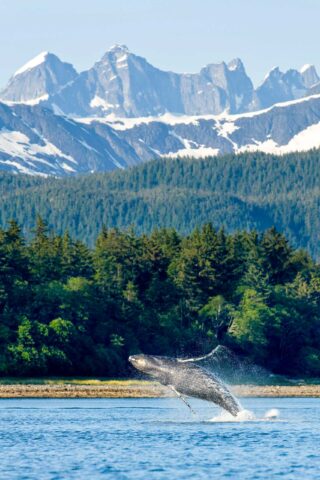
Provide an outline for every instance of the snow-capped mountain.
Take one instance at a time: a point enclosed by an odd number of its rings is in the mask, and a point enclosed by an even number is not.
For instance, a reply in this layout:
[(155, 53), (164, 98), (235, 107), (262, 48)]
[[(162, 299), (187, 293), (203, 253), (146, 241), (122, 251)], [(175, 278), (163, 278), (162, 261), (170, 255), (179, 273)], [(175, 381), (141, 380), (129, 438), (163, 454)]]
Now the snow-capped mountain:
[(310, 89), (320, 83), (320, 79), (314, 66), (315, 65), (306, 64), (301, 68), (300, 73), (305, 87)]
[(86, 118), (74, 120), (54, 113), (50, 109), (46, 109), (41, 106), (11, 105), (0, 104), (0, 170), (33, 174), (62, 176), (84, 173), (112, 170), (167, 156), (185, 156), (202, 157), (228, 153), (238, 153), (248, 151), (260, 151), (280, 154), (320, 147), (320, 95), (276, 105), (262, 111), (236, 115), (176, 116), (168, 114), (158, 117), (153, 117), (107, 120), (103, 118)]
[[(235, 115), (179, 117), (166, 115), (161, 118), (129, 119), (117, 120), (110, 124), (125, 141), (129, 143), (143, 160), (150, 160), (158, 156), (183, 156), (202, 157), (230, 153), (240, 153), (248, 151), (259, 151), (270, 153), (280, 154), (307, 150), (320, 147), (320, 95), (276, 105), (270, 108), (257, 112)], [(89, 121), (92, 126), (97, 125), (97, 119)]]
[(50, 99), (47, 104), (53, 106), (56, 110), (68, 115), (78, 116), (89, 115), (113, 115), (123, 117), (137, 117), (153, 115), (159, 115), (169, 112), (177, 114), (218, 114), (226, 110), (236, 113), (242, 111), (247, 103), (252, 100), (253, 86), (240, 60), (234, 60), (227, 65), (225, 63), (209, 65), (201, 70), (199, 74), (180, 74), (162, 71), (154, 67), (143, 58), (132, 53), (125, 46), (115, 45), (90, 70), (81, 73), (75, 81), (67, 86)]
[(0, 170), (32, 174), (61, 176), (79, 173), (87, 173), (97, 171), (106, 171), (118, 168), (124, 168), (140, 161), (133, 149), (117, 135), (115, 131), (106, 124), (96, 129), (89, 125), (83, 125), (65, 117), (56, 115), (50, 110), (45, 109), (39, 106), (17, 105), (10, 106), (0, 103)]
[(23, 103), (33, 105), (48, 100), (50, 96), (58, 92), (63, 87), (73, 81), (78, 75), (76, 71), (72, 65), (61, 61), (56, 55), (48, 52), (43, 52), (16, 71), (9, 81), (8, 85), (1, 93), (1, 99), (7, 101), (15, 103)]
[[(8, 85), (0, 94), (0, 98), (5, 101), (29, 103), (41, 102), (58, 113), (74, 116), (95, 115), (111, 115), (126, 117), (136, 117), (163, 114), (167, 112), (192, 115), (209, 114), (218, 114), (227, 110), (233, 113), (244, 111), (252, 99), (253, 85), (246, 73), (242, 63), (238, 58), (228, 63), (206, 65), (198, 74), (179, 74), (160, 70), (154, 67), (143, 58), (132, 53), (124, 45), (114, 45), (92, 68), (77, 75), (72, 66), (61, 61), (51, 54), (41, 54), (23, 67), (11, 78)], [(55, 80), (50, 83), (52, 76)]]
[(274, 67), (265, 78), (262, 84), (255, 90), (254, 97), (254, 101), (251, 110), (257, 110), (261, 108), (266, 108), (280, 102), (290, 101), (291, 100), (301, 98), (307, 95), (308, 89), (305, 85), (301, 73), (296, 70), (291, 69), (284, 73), (277, 67)]
[(255, 89), (240, 59), (235, 59), (228, 63), (210, 64), (201, 69), (199, 73), (188, 74), (163, 71), (153, 66), (145, 59), (132, 53), (123, 45), (115, 45), (90, 69), (78, 74), (70, 64), (63, 62), (53, 54), (44, 52), (19, 69), (10, 80), (7, 86), (0, 94), (0, 99), (7, 102), (31, 104), (41, 103), (55, 112), (73, 117), (94, 116), (138, 117), (162, 115), (166, 113), (192, 115), (216, 115), (224, 112), (233, 113), (241, 113), (263, 109), (280, 102), (293, 100), (314, 94), (320, 93), (320, 80), (314, 66), (306, 65), (299, 71), (292, 69), (282, 73), (278, 67), (270, 71), (261, 85)]
[(278, 67), (271, 70), (259, 87), (255, 90), (240, 59), (235, 59), (228, 63), (210, 64), (194, 74), (180, 74), (162, 71), (154, 67), (143, 58), (132, 53), (125, 46), (115, 45), (91, 69), (78, 74), (72, 65), (61, 61), (53, 54), (44, 52), (22, 67), (14, 74), (0, 96), (0, 170), (46, 175), (60, 176), (122, 168), (165, 156), (204, 156), (257, 150), (266, 152), (283, 153), (320, 147), (320, 81), (314, 66), (306, 64), (300, 71), (292, 69), (282, 73)]

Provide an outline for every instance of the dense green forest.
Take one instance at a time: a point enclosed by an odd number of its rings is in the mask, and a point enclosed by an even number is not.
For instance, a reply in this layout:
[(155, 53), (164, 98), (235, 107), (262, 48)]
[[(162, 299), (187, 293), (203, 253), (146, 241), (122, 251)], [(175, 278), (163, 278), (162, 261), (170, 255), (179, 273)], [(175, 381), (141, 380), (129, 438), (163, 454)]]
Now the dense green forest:
[[(26, 241), (17, 223), (13, 221), (0, 234), (0, 375), (74, 375), (115, 376), (128, 374), (127, 356), (139, 352), (167, 355), (203, 354), (219, 343), (276, 372), (294, 375), (320, 375), (320, 269), (306, 252), (291, 248), (285, 237), (272, 228), (260, 233), (243, 231), (227, 235), (223, 229), (217, 230), (209, 223), (182, 237), (173, 229), (160, 229), (138, 236), (132, 230), (102, 229), (93, 248), (71, 238), (67, 231), (62, 236), (51, 231), (39, 217), (30, 241)], [(40, 183), (38, 179), (30, 179), (30, 183)]]
[(204, 160), (186, 159), (167, 159), (152, 162), (124, 171), (62, 179), (45, 179), (20, 175), (0, 174), (0, 226), (5, 227), (10, 219), (16, 219), (26, 235), (34, 226), (36, 212), (61, 236), (66, 229), (75, 238), (82, 240), (92, 247), (102, 226), (124, 228), (134, 226), (136, 233), (150, 233), (154, 228), (173, 227), (181, 234), (188, 234), (198, 225), (211, 221), (215, 228), (224, 226), (227, 232), (255, 229), (261, 231), (274, 225), (278, 230), (283, 232), (294, 247), (307, 249), (314, 258), (320, 259), (319, 233), (320, 229), (320, 154), (318, 150), (279, 156), (256, 153), (208, 158)]

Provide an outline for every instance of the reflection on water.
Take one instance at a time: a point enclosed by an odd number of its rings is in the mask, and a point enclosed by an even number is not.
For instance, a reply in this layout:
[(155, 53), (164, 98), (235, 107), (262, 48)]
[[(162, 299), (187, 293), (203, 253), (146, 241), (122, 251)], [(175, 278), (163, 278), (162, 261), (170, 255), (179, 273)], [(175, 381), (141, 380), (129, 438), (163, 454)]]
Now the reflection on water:
[(0, 479), (35, 479), (39, 480), (56, 479), (147, 479), (262, 479), (320, 479), (320, 399), (243, 399), (244, 412), (241, 419), (235, 419), (208, 403), (190, 400), (197, 414), (193, 416), (177, 398), (166, 399), (32, 399), (0, 400)]

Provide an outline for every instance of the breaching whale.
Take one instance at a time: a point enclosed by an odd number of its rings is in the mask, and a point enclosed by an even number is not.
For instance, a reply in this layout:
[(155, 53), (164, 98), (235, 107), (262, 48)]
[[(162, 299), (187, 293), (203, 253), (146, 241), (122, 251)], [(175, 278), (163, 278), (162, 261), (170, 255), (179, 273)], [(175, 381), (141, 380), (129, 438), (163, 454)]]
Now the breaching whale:
[(162, 384), (172, 388), (179, 397), (190, 407), (187, 402), (183, 397), (184, 395), (212, 402), (221, 407), (230, 413), (235, 416), (240, 412), (241, 408), (239, 404), (232, 394), (220, 379), (206, 369), (196, 364), (197, 361), (206, 359), (214, 354), (216, 350), (202, 357), (187, 359), (183, 359), (159, 356), (144, 355), (144, 354), (133, 355), (129, 357), (129, 362), (137, 369), (157, 380)]

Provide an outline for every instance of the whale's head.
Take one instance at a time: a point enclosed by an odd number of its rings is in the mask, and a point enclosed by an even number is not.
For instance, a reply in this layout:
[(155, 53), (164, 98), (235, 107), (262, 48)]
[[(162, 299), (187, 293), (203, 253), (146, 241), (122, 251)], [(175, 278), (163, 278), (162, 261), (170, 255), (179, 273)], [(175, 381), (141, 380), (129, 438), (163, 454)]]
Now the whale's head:
[(169, 365), (172, 361), (165, 357), (161, 357), (142, 354), (133, 355), (128, 358), (129, 362), (138, 370), (144, 373), (152, 376), (157, 378), (165, 373), (168, 369)]

